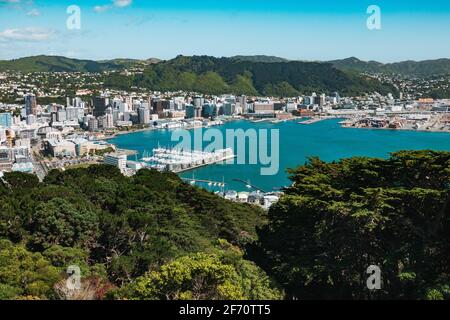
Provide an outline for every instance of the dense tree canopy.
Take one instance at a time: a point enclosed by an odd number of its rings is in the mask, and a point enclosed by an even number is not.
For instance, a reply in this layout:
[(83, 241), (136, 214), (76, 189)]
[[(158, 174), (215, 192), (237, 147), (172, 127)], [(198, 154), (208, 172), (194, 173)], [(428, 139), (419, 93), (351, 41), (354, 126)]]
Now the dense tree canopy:
[(162, 266), (159, 270), (150, 272), (139, 278), (134, 282), (112, 294), (117, 296), (136, 299), (171, 300), (225, 300), (271, 300), (283, 298), (283, 293), (272, 280), (268, 278), (263, 271), (252, 262), (242, 259), (242, 253), (239, 248), (232, 246), (225, 240), (219, 240), (216, 248), (209, 253), (198, 253), (182, 257)]
[[(133, 177), (129, 178), (122, 175), (116, 167), (97, 165), (89, 168), (50, 172), (41, 184), (35, 176), (19, 173), (6, 174), (0, 188), (0, 241), (7, 241), (0, 248), (2, 260), (0, 264), (0, 294), (5, 298), (28, 296), (40, 298), (54, 298), (71, 299), (75, 297), (98, 297), (105, 293), (102, 288), (110, 288), (128, 285), (151, 270), (170, 265), (176, 259), (189, 259), (190, 255), (213, 250), (221, 237), (233, 245), (243, 247), (256, 239), (255, 227), (264, 225), (266, 213), (257, 207), (232, 203), (206, 191), (184, 183), (176, 174), (145, 170), (140, 171)], [(82, 294), (73, 295), (64, 288), (67, 266), (78, 265), (84, 278)], [(29, 259), (29, 263), (7, 266), (20, 256)], [(223, 272), (234, 269), (226, 264), (224, 268), (219, 264), (217, 270)], [(29, 283), (13, 277), (25, 277)], [(243, 260), (242, 254), (237, 260)]]
[[(313, 157), (304, 165), (290, 171), (292, 183), (279, 202), (272, 206), (268, 213), (254, 206), (230, 202), (213, 194), (185, 183), (176, 174), (142, 170), (132, 177), (125, 177), (114, 167), (103, 165), (63, 171), (52, 170), (41, 183), (34, 176), (18, 173), (6, 174), (0, 182), (0, 299), (251, 299), (258, 300), (290, 298), (305, 299), (450, 299), (450, 152), (406, 151), (393, 154), (389, 159), (353, 158), (327, 163)], [(380, 266), (382, 274), (382, 290), (371, 291), (367, 287), (367, 268), (372, 265)], [(66, 283), (69, 266), (79, 266), (82, 277), (79, 291), (68, 290)]]
[[(286, 190), (286, 195), (269, 211), (269, 224), (260, 229), (258, 244), (253, 248), (251, 256), (283, 285), (289, 296), (304, 299), (326, 298), (333, 299), (359, 299), (380, 298), (403, 299), (450, 298), (450, 153), (425, 151), (395, 153), (389, 160), (361, 158), (346, 159), (329, 164), (314, 158), (305, 165), (291, 171), (292, 186)], [(380, 266), (382, 273), (382, 289), (374, 293), (366, 288), (367, 268), (372, 265)]]
[(133, 85), (154, 90), (167, 91), (187, 90), (208, 94), (223, 94), (228, 93), (252, 95), (264, 95), (289, 97), (316, 92), (332, 93), (337, 91), (344, 95), (360, 95), (365, 93), (378, 92), (382, 94), (392, 93), (397, 94), (398, 90), (393, 86), (383, 84), (377, 80), (354, 73), (341, 71), (326, 63), (302, 62), (298, 61), (284, 62), (275, 62), (271, 63), (228, 58), (217, 58), (206, 56), (195, 56), (191, 57), (179, 56), (171, 60), (148, 66), (143, 73), (127, 77), (117, 73), (108, 74), (104, 80), (105, 86), (118, 89)]

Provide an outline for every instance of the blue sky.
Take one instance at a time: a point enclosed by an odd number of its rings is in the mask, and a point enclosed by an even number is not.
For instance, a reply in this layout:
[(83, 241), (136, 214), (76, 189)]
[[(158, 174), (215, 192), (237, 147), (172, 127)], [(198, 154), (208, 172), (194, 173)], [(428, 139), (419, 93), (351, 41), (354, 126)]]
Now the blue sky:
[[(328, 60), (355, 56), (362, 59), (389, 62), (404, 60), (419, 60), (450, 57), (450, 1), (446, 0), (369, 0), (276, 0), (230, 0), (226, 1), (208, 0), (73, 0), (69, 1), (31, 0), (0, 0), (0, 60), (40, 54), (48, 54), (100, 60), (120, 57), (133, 58), (145, 58), (154, 57), (169, 59), (179, 54), (188, 55), (201, 54), (221, 56), (264, 54), (304, 60)], [(368, 30), (366, 25), (368, 5), (378, 5), (381, 10), (382, 30)], [(78, 5), (81, 10), (81, 30), (67, 30), (66, 25), (67, 15), (66, 10), (69, 5)]]

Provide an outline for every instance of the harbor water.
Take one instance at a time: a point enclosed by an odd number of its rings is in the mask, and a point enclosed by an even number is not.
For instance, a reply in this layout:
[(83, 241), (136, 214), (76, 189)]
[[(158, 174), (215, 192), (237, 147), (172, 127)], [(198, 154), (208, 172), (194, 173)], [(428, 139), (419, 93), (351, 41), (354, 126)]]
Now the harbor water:
[[(270, 176), (261, 175), (261, 165), (219, 163), (184, 172), (179, 175), (184, 178), (208, 181), (225, 181), (226, 189), (240, 191), (252, 191), (248, 185), (255, 186), (267, 192), (274, 191), (290, 184), (286, 170), (304, 164), (309, 157), (317, 156), (326, 161), (331, 161), (354, 156), (361, 156), (387, 158), (391, 152), (403, 150), (421, 150), (426, 149), (450, 151), (450, 134), (445, 133), (406, 131), (342, 128), (339, 123), (343, 119), (331, 119), (307, 125), (301, 125), (294, 121), (276, 123), (264, 122), (254, 123), (247, 121), (234, 121), (215, 128), (221, 130), (225, 135), (226, 129), (279, 129), (280, 142), (279, 171), (276, 175)], [(177, 143), (171, 142), (172, 130), (154, 130), (132, 133), (118, 136), (108, 141), (120, 148), (132, 150), (136, 150), (138, 159), (159, 146), (164, 147), (173, 147)], [(200, 181), (197, 185), (218, 192), (221, 188)], [(135, 160), (135, 156), (130, 156), (130, 160)]]

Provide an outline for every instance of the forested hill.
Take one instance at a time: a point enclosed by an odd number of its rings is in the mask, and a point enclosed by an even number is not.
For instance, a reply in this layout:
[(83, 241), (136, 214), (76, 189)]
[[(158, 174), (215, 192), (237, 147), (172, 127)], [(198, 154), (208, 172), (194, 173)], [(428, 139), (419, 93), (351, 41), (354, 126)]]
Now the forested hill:
[(239, 61), (259, 62), (269, 63), (278, 62), (289, 62), (289, 60), (287, 59), (275, 56), (259, 55), (253, 55), (247, 56), (241, 55), (237, 55), (230, 58)]
[(450, 74), (450, 59), (442, 59), (419, 61), (405, 61), (401, 62), (384, 64), (376, 61), (363, 61), (354, 57), (348, 59), (329, 61), (338, 69), (346, 71), (363, 72), (375, 73), (396, 74), (407, 76), (427, 77), (437, 75), (443, 75)]
[(0, 71), (18, 71), (26, 73), (37, 72), (99, 72), (111, 70), (122, 70), (126, 68), (138, 65), (144, 65), (153, 61), (144, 61), (129, 59), (118, 59), (101, 61), (83, 60), (69, 58), (58, 56), (49, 56), (41, 55), (39, 56), (28, 57), (12, 60), (6, 60), (0, 61)]
[(180, 56), (175, 59), (148, 66), (142, 74), (127, 77), (119, 74), (105, 78), (105, 84), (110, 87), (125, 88), (134, 85), (162, 91), (174, 91), (178, 90), (195, 91), (208, 94), (215, 94), (230, 93), (252, 95), (281, 96), (289, 97), (314, 92), (322, 92), (331, 93), (336, 91), (344, 95), (357, 95), (374, 92), (385, 94), (390, 92), (396, 95), (397, 91), (394, 87), (384, 85), (375, 79), (337, 70), (329, 63), (305, 62), (294, 61), (286, 62), (255, 62), (231, 58), (218, 58), (207, 56)]

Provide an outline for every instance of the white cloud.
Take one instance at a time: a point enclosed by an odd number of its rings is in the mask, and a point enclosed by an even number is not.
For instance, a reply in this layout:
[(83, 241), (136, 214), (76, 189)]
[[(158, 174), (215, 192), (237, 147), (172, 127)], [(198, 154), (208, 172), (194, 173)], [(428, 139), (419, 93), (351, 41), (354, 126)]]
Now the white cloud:
[(27, 16), (31, 16), (33, 17), (40, 16), (41, 13), (40, 12), (38, 9), (33, 9), (27, 12)]
[(114, 2), (113, 0), (114, 6), (119, 7), (126, 7), (132, 4), (132, 0), (114, 0)]
[(133, 1), (131, 0), (113, 0), (111, 4), (102, 5), (98, 5), (94, 7), (94, 10), (97, 12), (104, 12), (111, 9), (116, 8), (123, 8), (127, 7), (131, 5)]
[(56, 33), (52, 30), (41, 28), (35, 28), (29, 27), (31, 28), (15, 29), (6, 29), (0, 32), (0, 40), (24, 41), (46, 41), (51, 39)]
[(99, 6), (95, 6), (94, 9), (95, 11), (101, 13), (99, 12), (104, 12), (112, 8), (114, 6), (110, 5), (97, 5)]

